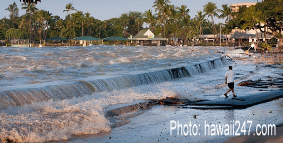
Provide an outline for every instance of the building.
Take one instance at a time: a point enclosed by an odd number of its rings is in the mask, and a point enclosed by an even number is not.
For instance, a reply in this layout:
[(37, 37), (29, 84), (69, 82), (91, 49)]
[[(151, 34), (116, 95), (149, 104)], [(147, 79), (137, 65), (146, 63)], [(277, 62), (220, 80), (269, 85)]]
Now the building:
[(166, 45), (166, 44), (168, 40), (167, 38), (163, 38), (158, 36), (155, 36), (153, 32), (152, 32), (148, 29), (144, 29), (140, 31), (139, 32), (139, 33), (133, 37), (131, 36), (129, 39), (132, 45), (149, 46), (157, 46)]
[[(267, 41), (271, 39), (273, 36), (267, 33), (266, 34), (261, 32), (259, 29), (252, 29), (248, 30), (248, 29), (243, 30), (236, 28), (235, 30), (234, 28), (230, 34), (231, 40), (235, 41), (250, 42), (262, 41), (262, 42), (267, 40)], [(244, 6), (249, 7), (257, 4), (255, 3), (239, 3), (235, 4), (232, 4), (229, 6), (232, 10), (232, 12), (238, 12), (240, 7)], [(267, 30), (270, 32), (271, 32), (268, 28)], [(263, 30), (264, 32), (264, 28), (260, 30)], [(263, 23), (260, 24), (263, 26)]]
[(253, 5), (256, 5), (256, 3), (239, 3), (235, 4), (231, 4), (229, 7), (231, 8), (232, 12), (238, 12), (240, 7), (244, 6), (249, 7)]

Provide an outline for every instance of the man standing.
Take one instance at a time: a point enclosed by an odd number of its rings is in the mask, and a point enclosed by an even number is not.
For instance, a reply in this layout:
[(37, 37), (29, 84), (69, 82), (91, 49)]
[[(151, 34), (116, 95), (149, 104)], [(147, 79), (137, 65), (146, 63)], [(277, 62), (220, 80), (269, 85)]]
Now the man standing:
[(226, 72), (225, 77), (225, 84), (229, 83), (228, 84), (229, 90), (224, 94), (227, 98), (228, 96), (227, 95), (231, 90), (233, 94), (233, 97), (237, 97), (234, 92), (234, 72), (232, 70), (232, 66), (229, 66), (229, 71)]

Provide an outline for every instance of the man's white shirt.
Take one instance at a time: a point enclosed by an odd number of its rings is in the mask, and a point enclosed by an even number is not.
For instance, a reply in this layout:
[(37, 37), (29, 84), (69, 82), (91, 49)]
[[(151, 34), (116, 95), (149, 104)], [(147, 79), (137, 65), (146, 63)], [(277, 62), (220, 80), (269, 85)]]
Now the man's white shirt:
[(227, 83), (230, 83), (234, 82), (234, 72), (231, 70), (230, 70), (226, 72), (225, 77), (227, 77)]

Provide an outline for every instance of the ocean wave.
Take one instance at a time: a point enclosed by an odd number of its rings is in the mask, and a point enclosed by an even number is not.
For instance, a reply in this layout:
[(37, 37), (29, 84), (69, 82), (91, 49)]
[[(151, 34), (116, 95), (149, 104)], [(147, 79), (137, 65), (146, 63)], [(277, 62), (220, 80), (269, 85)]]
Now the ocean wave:
[(154, 99), (161, 99), (167, 97), (173, 97), (177, 95), (177, 92), (161, 88), (156, 91), (156, 87), (146, 86), (142, 88), (136, 88), (126, 89), (119, 91), (116, 90), (112, 92), (97, 93), (87, 96), (59, 101), (55, 101), (51, 100), (46, 102), (35, 103), (21, 107), (11, 107), (8, 109), (1, 112), (0, 119), (0, 141), (11, 140), (9, 141), (24, 142), (35, 142), (58, 141), (69, 140), (75, 135), (93, 135), (98, 133), (111, 131), (111, 124), (105, 116), (105, 108), (112, 105), (130, 103), (137, 100)]

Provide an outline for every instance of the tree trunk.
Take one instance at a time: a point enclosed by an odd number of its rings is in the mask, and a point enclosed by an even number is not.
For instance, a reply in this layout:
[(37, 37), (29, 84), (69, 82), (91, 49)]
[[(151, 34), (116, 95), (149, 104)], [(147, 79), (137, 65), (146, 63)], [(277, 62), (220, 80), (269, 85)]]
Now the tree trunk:
[(213, 16), (211, 14), (211, 18), (213, 26), (213, 32), (214, 36), (213, 45), (214, 47), (215, 41), (215, 28)]
[(40, 46), (42, 43), (41, 44), (42, 38), (42, 27), (40, 25), (40, 32), (39, 30), (40, 40)]
[(279, 38), (278, 45), (278, 47), (281, 54), (281, 50), (283, 49), (283, 36), (280, 40)]
[(82, 21), (82, 36), (84, 36), (84, 23)]
[[(30, 44), (29, 42), (29, 47), (33, 47), (31, 46), (32, 40), (32, 27), (31, 16), (31, 12), (30, 15), (30, 22), (29, 20), (30, 24), (30, 42), (29, 40)], [(30, 8), (29, 6), (29, 10), (30, 12)]]
[(267, 43), (267, 38), (266, 40), (267, 35), (266, 34), (267, 32), (266, 19), (265, 17), (265, 23), (264, 27), (265, 25), (264, 30), (265, 43)]
[(166, 34), (166, 29), (165, 31), (166, 27), (166, 24), (164, 22), (164, 39), (166, 36), (165, 37)]
[(71, 31), (70, 33), (71, 27), (70, 28), (71, 22), (71, 15), (69, 10), (69, 19), (70, 25), (68, 25), (69, 29), (68, 27), (69, 33), (68, 37), (69, 35), (69, 46), (71, 46), (71, 36), (70, 38), (71, 34)]

